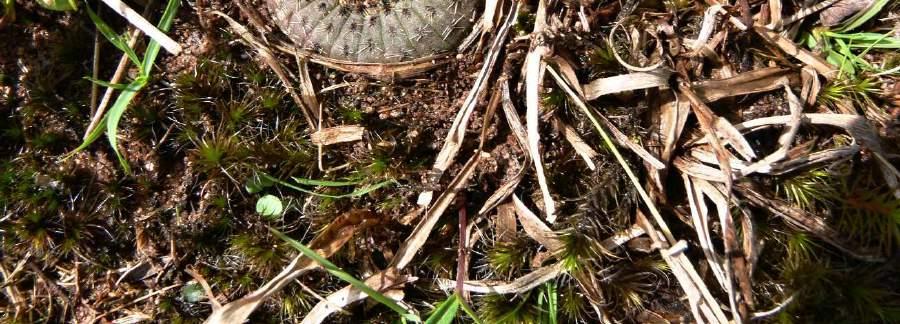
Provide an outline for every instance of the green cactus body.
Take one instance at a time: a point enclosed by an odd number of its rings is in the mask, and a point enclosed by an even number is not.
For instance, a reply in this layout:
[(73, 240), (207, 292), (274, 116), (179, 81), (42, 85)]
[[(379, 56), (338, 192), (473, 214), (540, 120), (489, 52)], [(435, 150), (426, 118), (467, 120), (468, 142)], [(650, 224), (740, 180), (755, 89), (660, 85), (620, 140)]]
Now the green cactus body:
[(331, 59), (356, 63), (400, 63), (454, 50), (469, 31), (475, 18), (477, 1), (471, 0), (266, 0), (275, 23), (295, 44), (302, 48)]

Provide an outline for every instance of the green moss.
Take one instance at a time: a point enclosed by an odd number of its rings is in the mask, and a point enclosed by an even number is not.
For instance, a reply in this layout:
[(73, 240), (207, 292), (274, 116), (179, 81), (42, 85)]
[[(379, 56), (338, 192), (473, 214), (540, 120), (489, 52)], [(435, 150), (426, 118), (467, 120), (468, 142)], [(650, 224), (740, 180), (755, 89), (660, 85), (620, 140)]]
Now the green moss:
[(497, 242), (487, 250), (487, 260), (488, 264), (496, 275), (501, 278), (510, 278), (525, 266), (533, 254), (533, 249), (530, 248), (529, 241), (522, 237), (517, 237), (509, 242)]

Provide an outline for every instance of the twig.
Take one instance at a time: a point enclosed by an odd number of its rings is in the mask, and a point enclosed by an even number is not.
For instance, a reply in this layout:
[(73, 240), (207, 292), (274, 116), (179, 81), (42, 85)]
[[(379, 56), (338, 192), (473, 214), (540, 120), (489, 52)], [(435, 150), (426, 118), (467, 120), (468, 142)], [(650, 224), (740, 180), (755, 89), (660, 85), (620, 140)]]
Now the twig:
[[(114, 89), (108, 86), (99, 104), (94, 111), (91, 121), (84, 134), (83, 140), (87, 140), (90, 135), (103, 118), (107, 107), (112, 97)], [(130, 61), (127, 55), (123, 53), (111, 80), (110, 78), (110, 83), (114, 84), (119, 82), (124, 75), (127, 66)], [(133, 30), (127, 45), (132, 48), (134, 47), (140, 34), (140, 30)]]

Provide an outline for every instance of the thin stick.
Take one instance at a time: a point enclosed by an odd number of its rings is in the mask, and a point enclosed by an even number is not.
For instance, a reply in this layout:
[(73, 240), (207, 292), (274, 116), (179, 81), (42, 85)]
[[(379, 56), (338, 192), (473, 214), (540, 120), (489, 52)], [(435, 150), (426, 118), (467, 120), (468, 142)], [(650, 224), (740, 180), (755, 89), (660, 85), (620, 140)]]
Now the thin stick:
[[(113, 93), (114, 88), (107, 87), (103, 97), (95, 110), (94, 108), (94, 113), (90, 123), (85, 132), (83, 139), (87, 140), (92, 131), (96, 128), (102, 119)], [(129, 59), (127, 55), (123, 53), (113, 76), (109, 82), (113, 84), (118, 83), (122, 78), (129, 61)], [(131, 34), (129, 39), (128, 46), (133, 48), (137, 41), (140, 31), (135, 29)]]
[[(99, 66), (100, 44), (100, 35), (99, 31), (95, 30), (94, 37), (93, 59), (92, 68), (92, 76), (95, 80), (99, 78)], [(97, 101), (99, 94), (99, 85), (96, 83), (92, 83), (91, 91), (90, 106), (92, 115), (96, 113), (97, 107)], [(101, 9), (102, 7), (98, 4), (96, 11), (98, 18), (101, 14)]]

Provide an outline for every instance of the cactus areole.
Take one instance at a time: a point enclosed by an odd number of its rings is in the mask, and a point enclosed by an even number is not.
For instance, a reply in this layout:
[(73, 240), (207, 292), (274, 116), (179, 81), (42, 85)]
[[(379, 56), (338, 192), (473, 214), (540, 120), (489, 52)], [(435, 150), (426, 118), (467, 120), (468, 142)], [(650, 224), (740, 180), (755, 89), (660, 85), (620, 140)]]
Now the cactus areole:
[(295, 45), (307, 51), (335, 61), (356, 64), (400, 64), (454, 51), (469, 32), (476, 16), (477, 1), (473, 0), (266, 0), (274, 22), (290, 39)]

